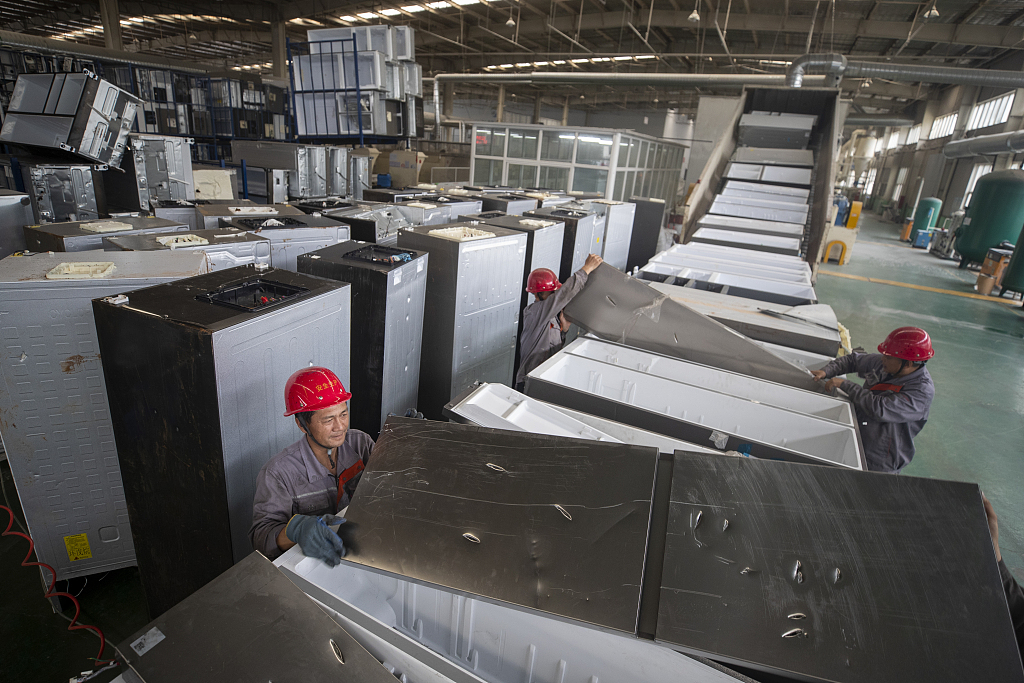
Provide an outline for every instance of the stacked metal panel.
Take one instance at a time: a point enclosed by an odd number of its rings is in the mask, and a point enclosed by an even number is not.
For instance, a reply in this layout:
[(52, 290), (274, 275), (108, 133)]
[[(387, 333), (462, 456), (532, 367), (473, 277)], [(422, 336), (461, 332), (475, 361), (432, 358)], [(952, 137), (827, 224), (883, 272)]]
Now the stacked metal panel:
[(118, 457), (111, 429), (111, 417), (90, 300), (207, 273), (206, 259), (199, 253), (122, 253), (94, 252), (37, 254), (0, 259), (0, 317), (3, 321), (5, 362), (0, 367), (0, 415), (0, 433), (38, 559), (54, 567), (60, 580), (136, 564)]
[(211, 272), (242, 265), (257, 264), (271, 265), (271, 241), (265, 237), (233, 228), (212, 230), (202, 230), (172, 233), (167, 235), (145, 234), (122, 236), (108, 236), (103, 238), (103, 246), (105, 250), (138, 251), (201, 251), (207, 255)]
[(817, 116), (772, 112), (752, 112), (741, 115), (738, 126), (738, 141), (741, 146), (776, 148), (803, 150), (808, 146), (812, 132), (817, 120)]
[(194, 201), (195, 196), (190, 146), (193, 140), (183, 137), (140, 134), (130, 134), (128, 140), (130, 149), (123, 157), (120, 170), (111, 169), (103, 173), (109, 212), (149, 212), (154, 202)]
[(45, 148), (75, 155), (95, 163), (119, 166), (140, 100), (123, 90), (89, 72), (79, 73), (23, 74), (18, 77), (0, 133), (0, 141)]
[[(330, 367), (346, 385), (349, 381), (350, 288), (344, 284), (286, 271), (245, 266), (93, 301), (93, 309), (136, 552), (151, 616), (158, 616), (252, 552), (247, 533), (252, 521), (252, 504), (257, 473), (273, 455), (300, 438), (292, 419), (284, 418), (284, 382), (294, 371), (312, 364)], [(167, 548), (190, 548), (167, 562)]]
[(24, 250), (26, 246), (24, 235), (24, 227), (35, 223), (31, 200), (27, 194), (13, 190), (0, 190), (0, 258), (3, 258), (15, 252)]
[(420, 375), (419, 408), (428, 418), (439, 419), (445, 404), (477, 380), (512, 385), (527, 238), (525, 233), (478, 223), (461, 222), (440, 227), (428, 226), (409, 227), (399, 232), (396, 246), (430, 253), (423, 339), (423, 355), (430, 360), (422, 366)]
[(737, 162), (731, 162), (727, 167), (724, 177), (728, 179), (744, 181), (762, 181), (766, 183), (806, 186), (811, 185), (812, 170), (806, 168), (784, 167), (754, 164), (745, 164)]
[(350, 239), (349, 227), (335, 218), (319, 215), (309, 215), (296, 211), (297, 215), (283, 215), (268, 217), (240, 217), (222, 221), (223, 226), (251, 232), (269, 240), (271, 244), (271, 263), (274, 267), (296, 272), (298, 255), (317, 250)]
[(556, 207), (549, 207), (528, 211), (523, 215), (543, 220), (563, 222), (565, 225), (560, 266), (556, 271), (560, 281), (564, 281), (582, 267), (588, 254), (601, 254), (603, 232), (598, 228), (597, 214), (586, 211)]
[(24, 233), (27, 248), (31, 251), (75, 252), (103, 248), (103, 237), (115, 234), (126, 235), (157, 233), (170, 233), (184, 231), (189, 227), (185, 224), (161, 218), (142, 216), (128, 216), (111, 219), (45, 224), (25, 228)]
[(799, 167), (814, 167), (813, 151), (805, 149), (801, 150), (767, 147), (760, 147), (745, 146), (736, 149), (733, 156), (735, 162), (768, 165), (777, 165)]
[(350, 283), (352, 290), (352, 318), (358, 322), (356, 333), (352, 335), (352, 354), (359, 361), (353, 365), (350, 389), (354, 397), (350, 408), (352, 426), (368, 433), (375, 438), (389, 414), (404, 415), (408, 410), (416, 408), (418, 399), (427, 274), (428, 254), (408, 249), (397, 249), (365, 242), (348, 241), (299, 256), (297, 266), (298, 272)]
[(703, 227), (696, 231), (692, 237), (692, 241), (705, 243), (795, 256), (799, 255), (801, 248), (801, 240), (797, 237), (789, 237), (777, 235)]
[(865, 468), (853, 406), (848, 401), (640, 350), (593, 339), (577, 339), (528, 375), (526, 391), (530, 396), (698, 444), (711, 444), (723, 451), (738, 451), (750, 456), (816, 464), (827, 464), (861, 470)]

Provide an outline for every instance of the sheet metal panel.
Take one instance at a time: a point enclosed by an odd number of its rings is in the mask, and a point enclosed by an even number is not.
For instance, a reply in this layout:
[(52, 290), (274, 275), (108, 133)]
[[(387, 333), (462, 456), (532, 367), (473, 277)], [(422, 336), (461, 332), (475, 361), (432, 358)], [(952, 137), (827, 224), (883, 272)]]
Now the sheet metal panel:
[(855, 423), (855, 415), (852, 404), (847, 400), (818, 392), (811, 392), (654, 353), (593, 338), (581, 338), (572, 342), (562, 349), (562, 353), (620, 366), (643, 373), (760, 404), (770, 405), (852, 427)]
[(812, 179), (812, 169), (806, 169), (778, 166), (765, 166), (761, 175), (761, 180), (766, 183), (777, 183), (805, 186), (810, 186)]
[(805, 201), (809, 199), (810, 190), (806, 188), (802, 188), (758, 182), (749, 182), (737, 180), (726, 180), (724, 187), (725, 190), (740, 190), (753, 192), (757, 192), (765, 194), (798, 198)]
[(801, 224), (805, 222), (809, 207), (783, 202), (777, 202), (743, 199), (732, 201), (727, 197), (720, 195), (713, 202), (709, 212), (715, 214), (735, 216), (746, 218), (770, 221)]
[(412, 225), (439, 225), (451, 222), (454, 218), (450, 206), (443, 203), (434, 203), (426, 201), (421, 198), (394, 204), (394, 208), (400, 214)]
[(490, 383), (483, 383), (471, 388), (445, 406), (445, 416), (456, 422), (498, 429), (606, 442), (655, 447), (662, 453), (672, 453), (676, 450), (687, 450), (717, 455), (718, 451), (591, 415), (586, 415), (532, 398), (505, 385)]
[(698, 220), (699, 227), (719, 228), (739, 232), (746, 232), (787, 237), (801, 238), (805, 228), (803, 224), (762, 220), (723, 215), (707, 214)]
[(810, 264), (796, 256), (754, 251), (721, 245), (691, 242), (687, 244), (675, 244), (664, 253), (676, 253), (701, 254), (718, 259), (737, 261), (748, 263), (756, 263), (774, 267), (799, 269), (811, 275)]
[(690, 268), (734, 274), (801, 284), (811, 286), (810, 279), (806, 274), (795, 270), (773, 269), (756, 265), (749, 266), (734, 262), (707, 258), (699, 255), (692, 256), (678, 253), (672, 254), (656, 255), (649, 265), (662, 264), (679, 268)]
[[(836, 324), (831, 322), (832, 331), (818, 325), (789, 318), (780, 318), (761, 313), (759, 309), (768, 308), (783, 311), (797, 317), (820, 320), (823, 324), (836, 318), (830, 306), (819, 304), (789, 307), (769, 306), (765, 302), (706, 291), (691, 287), (682, 287), (665, 283), (650, 282), (652, 288), (697, 311), (753, 339), (802, 350), (833, 358), (838, 354), (841, 342)], [(820, 316), (812, 313), (821, 310)]]
[(396, 678), (340, 626), (302, 593), (279, 569), (258, 553), (253, 553), (117, 646), (116, 651), (141, 683), (177, 683), (185, 679), (197, 683), (221, 683), (228, 680), (267, 681), (300, 679), (312, 683), (392, 683)]
[(764, 166), (757, 164), (749, 164), (734, 162), (730, 162), (727, 167), (724, 176), (725, 178), (749, 181), (757, 181), (761, 179), (761, 173)]
[[(1023, 681), (1024, 676), (997, 568), (978, 485), (737, 458), (715, 458), (679, 452), (675, 455), (657, 632), (658, 640), (673, 647), (799, 680), (859, 682), (895, 681), (952, 682), (971, 680)], [(957, 549), (948, 561), (933, 561), (951, 550)]]
[(636, 210), (636, 205), (632, 203), (600, 199), (587, 202), (591, 210), (604, 218), (604, 230), (601, 257), (611, 265), (621, 270), (625, 270), (627, 266)]
[(130, 149), (123, 157), (120, 169), (109, 169), (102, 174), (109, 212), (150, 212), (152, 203), (160, 201), (195, 200), (191, 153), (192, 139), (187, 137), (138, 134), (129, 134), (128, 139)]
[(482, 200), (457, 195), (441, 194), (429, 194), (419, 198), (420, 201), (437, 204), (446, 205), (450, 208), (451, 220), (457, 220), (462, 219), (470, 215), (482, 213)]
[(328, 211), (323, 214), (349, 225), (351, 239), (391, 246), (396, 244), (399, 231), (412, 225), (393, 205), (371, 203), (349, 209)]
[[(38, 559), (55, 567), (59, 580), (135, 565), (136, 561), (119, 466), (90, 300), (208, 272), (205, 256), (195, 253), (85, 253), (36, 254), (0, 259), (0, 317), (5, 361), (0, 369), (0, 433)], [(60, 264), (99, 261), (113, 262), (115, 270), (105, 278), (46, 280), (46, 274)], [(89, 551), (70, 555), (64, 539), (85, 536)]]
[(588, 278), (587, 284), (565, 309), (566, 316), (581, 327), (601, 338), (666, 355), (796, 387), (820, 391), (820, 387), (805, 369), (796, 366), (763, 349), (738, 333), (652, 289), (643, 282), (630, 277), (603, 263)]
[[(260, 271), (249, 265), (128, 293), (126, 305), (95, 299), (93, 308), (133, 534), (143, 586), (151, 615), (159, 615), (252, 552), (247, 534), (252, 522), (252, 505), (258, 471), (274, 455), (301, 436), (293, 420), (284, 418), (283, 385), (292, 373), (311, 364), (330, 367), (346, 386), (349, 382), (350, 286), (342, 283), (276, 269)], [(299, 288), (277, 302), (259, 303), (250, 298), (256, 310), (232, 307), (228, 291), (254, 281), (270, 287)], [(168, 563), (168, 547), (191, 548)], [(229, 299), (215, 304), (196, 297), (209, 293)]]
[(628, 201), (636, 205), (633, 230), (627, 264), (627, 270), (632, 270), (645, 264), (656, 252), (665, 218), (667, 208), (664, 200), (656, 198), (645, 198), (633, 196)]
[(724, 198), (736, 201), (750, 200), (753, 202), (758, 203), (765, 200), (781, 202), (788, 204), (807, 205), (807, 198), (799, 197), (786, 194), (773, 194), (749, 190), (725, 187), (719, 195)]
[(741, 146), (779, 148), (802, 150), (806, 148), (810, 140), (811, 132), (815, 124), (816, 117), (768, 112), (754, 112), (741, 115), (737, 135), (737, 144)]
[(37, 163), (22, 163), (25, 188), (30, 188), (37, 223), (53, 223), (94, 220), (107, 212), (103, 185), (99, 172), (86, 165), (68, 165)]
[[(388, 421), (346, 514), (348, 521), (339, 531), (350, 550), (345, 560), (429, 585), (629, 634), (636, 632), (658, 449), (629, 446), (392, 417)], [(614, 548), (614, 561), (609, 561), (608, 548)]]
[(348, 240), (350, 236), (349, 226), (332, 217), (305, 214), (290, 206), (285, 207), (295, 211), (298, 215), (283, 215), (270, 217), (221, 219), (222, 226), (250, 231), (269, 240), (271, 244), (271, 264), (276, 268), (280, 268), (296, 272), (296, 259), (301, 254), (312, 252), (334, 244)]
[[(24, 232), (27, 248), (32, 251), (74, 252), (103, 249), (103, 237), (115, 234), (123, 236), (128, 235), (159, 233), (180, 232), (187, 229), (187, 225), (160, 218), (141, 216), (116, 217), (118, 218), (36, 225), (25, 228)], [(116, 233), (94, 231), (83, 229), (83, 225), (96, 224), (111, 224), (113, 223), (124, 224), (132, 227), (125, 230), (117, 230)]]
[(212, 200), (205, 203), (198, 203), (196, 208), (199, 218), (199, 228), (204, 229), (214, 229), (223, 227), (225, 223), (237, 218), (251, 218), (262, 217), (267, 218), (281, 216), (296, 216), (304, 214), (298, 208), (285, 204), (273, 204), (267, 205), (257, 204), (250, 200)]
[[(431, 419), (440, 419), (444, 405), (476, 381), (487, 381), (512, 385), (527, 239), (524, 233), (497, 227), (464, 222), (442, 226), (417, 226), (402, 230), (398, 236), (398, 247), (429, 252), (429, 259), (422, 355), (430, 360), (421, 367), (418, 409)], [(447, 236), (441, 231), (458, 228), (487, 231), (492, 237), (461, 239)]]
[(765, 147), (737, 147), (732, 157), (734, 161), (745, 163), (806, 167), (814, 167), (814, 159), (812, 150), (800, 150)]
[(376, 260), (367, 260), (367, 253), (352, 254), (374, 245), (366, 242), (347, 241), (299, 256), (297, 263), (298, 272), (350, 283), (352, 287), (353, 319), (358, 321), (358, 332), (352, 336), (353, 356), (359, 360), (353, 366), (350, 390), (357, 399), (350, 405), (352, 426), (376, 437), (389, 414), (403, 415), (409, 410), (417, 407), (420, 374), (428, 257), (427, 253), (407, 250), (402, 253), (409, 260), (383, 261), (390, 253), (375, 252)]
[(858, 469), (865, 469), (855, 427), (677, 381), (638, 369), (567, 353), (563, 349), (530, 373), (525, 384), (529, 396), (632, 425), (679, 439), (761, 458)]
[(656, 262), (652, 262), (638, 272), (640, 279), (684, 286), (691, 282), (706, 283), (712, 291), (719, 291), (735, 296), (790, 306), (817, 303), (816, 294), (811, 286), (799, 283), (794, 283), (722, 272), (709, 268), (703, 269)]
[(183, 233), (173, 236), (181, 238), (196, 237), (207, 243), (169, 245), (162, 242), (160, 236), (148, 234), (104, 237), (103, 244), (105, 250), (144, 251), (201, 251), (207, 255), (211, 272), (242, 265), (259, 264), (271, 265), (271, 240), (249, 232), (229, 228), (214, 230), (199, 230)]
[(764, 251), (789, 255), (799, 255), (802, 241), (798, 238), (785, 237), (710, 228), (699, 228), (690, 239), (694, 241), (759, 251)]
[(486, 212), (495, 211), (501, 211), (507, 214), (521, 215), (538, 208), (539, 200), (524, 194), (484, 192), (473, 197), (479, 199), (482, 205), (482, 211)]

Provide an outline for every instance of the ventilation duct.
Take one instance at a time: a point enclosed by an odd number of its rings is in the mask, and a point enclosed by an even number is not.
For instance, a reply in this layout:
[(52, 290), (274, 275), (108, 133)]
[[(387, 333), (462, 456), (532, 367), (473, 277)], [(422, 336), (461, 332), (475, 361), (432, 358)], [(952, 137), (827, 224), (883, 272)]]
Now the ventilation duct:
[(826, 83), (837, 85), (841, 78), (875, 78), (907, 82), (973, 85), (1004, 88), (1024, 88), (1024, 72), (935, 66), (849, 61), (840, 54), (806, 54), (793, 61), (786, 72), (786, 84), (792, 87), (802, 87), (809, 72), (826, 74)]
[(1024, 151), (1024, 131), (1015, 131), (1013, 132), (973, 137), (950, 142), (944, 146), (942, 152), (945, 157), (949, 159), (988, 155), (994, 155), (1006, 153), (1015, 153)]
[(899, 127), (910, 127), (917, 124), (915, 120), (889, 115), (857, 114), (852, 114), (847, 116), (843, 126), (848, 127), (852, 126), (863, 127), (880, 126)]

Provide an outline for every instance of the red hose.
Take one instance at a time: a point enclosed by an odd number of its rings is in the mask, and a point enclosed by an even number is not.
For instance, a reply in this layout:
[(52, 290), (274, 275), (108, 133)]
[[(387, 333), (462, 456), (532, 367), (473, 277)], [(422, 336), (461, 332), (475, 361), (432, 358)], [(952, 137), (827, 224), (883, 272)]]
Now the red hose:
[(101, 629), (92, 625), (76, 623), (81, 611), (80, 605), (77, 599), (71, 593), (55, 591), (56, 573), (49, 564), (29, 560), (34, 552), (34, 543), (31, 537), (20, 532), (11, 530), (15, 519), (13, 511), (5, 505), (0, 504), (1, 509), (9, 514), (9, 521), (6, 528), (0, 536), (17, 536), (25, 539), (29, 543), (29, 548), (24, 560), (21, 562), (21, 566), (28, 567), (38, 566), (45, 569), (51, 573), (51, 581), (44, 598), (65, 597), (72, 601), (75, 607), (75, 614), (68, 627), (68, 631), (80, 630), (84, 629), (92, 631), (100, 638), (100, 649), (96, 659), (96, 665), (103, 665), (112, 663), (116, 660), (101, 660), (105, 647), (105, 637)]

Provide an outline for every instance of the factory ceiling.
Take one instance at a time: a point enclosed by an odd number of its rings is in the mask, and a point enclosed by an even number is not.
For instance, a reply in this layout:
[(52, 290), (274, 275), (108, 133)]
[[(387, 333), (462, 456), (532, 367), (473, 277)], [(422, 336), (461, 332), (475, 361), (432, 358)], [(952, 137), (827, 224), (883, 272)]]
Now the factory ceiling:
[[(983, 67), (1024, 47), (1024, 0), (725, 0), (447, 0), (363, 2), (346, 0), (299, 0), (295, 2), (214, 0), (203, 3), (166, 1), (142, 2), (121, 0), (118, 4), (124, 49), (178, 60), (263, 73), (271, 72), (271, 23), (285, 20), (289, 39), (300, 42), (309, 28), (389, 23), (413, 26), (416, 30), (416, 51), (426, 76), (444, 72), (494, 72), (569, 70), (711, 73), (783, 73), (789, 61), (807, 52), (840, 52), (857, 59), (955, 66)], [(6, 30), (99, 46), (105, 45), (99, 5), (61, 0), (0, 0), (0, 22)], [(939, 86), (845, 79), (842, 86), (860, 111), (898, 111), (917, 100), (935, 97)], [(647, 86), (585, 89), (584, 106), (635, 106), (640, 100), (692, 110), (698, 97), (716, 89), (659, 90)], [(560, 86), (557, 95), (577, 96), (571, 87)], [(466, 86), (459, 91), (484, 93), (486, 88)]]

